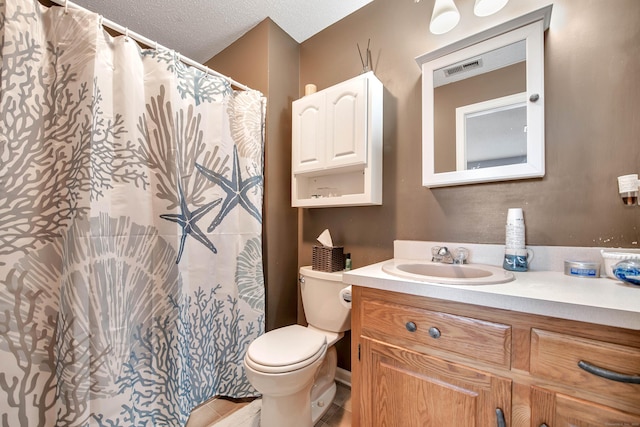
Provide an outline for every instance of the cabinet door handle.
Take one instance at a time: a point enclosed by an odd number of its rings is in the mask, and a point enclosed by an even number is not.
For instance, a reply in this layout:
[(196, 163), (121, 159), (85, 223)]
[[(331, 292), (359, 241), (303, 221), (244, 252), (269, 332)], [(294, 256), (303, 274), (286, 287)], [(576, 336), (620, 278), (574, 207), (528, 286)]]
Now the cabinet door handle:
[(417, 330), (417, 326), (414, 322), (410, 321), (408, 322), (407, 322), (405, 326), (408, 331), (410, 332), (414, 332)]
[(497, 423), (497, 427), (506, 427), (506, 422), (504, 414), (501, 408), (496, 408), (496, 415)]
[(594, 365), (584, 361), (580, 360), (577, 365), (582, 369), (594, 375), (607, 379), (618, 382), (636, 384), (640, 384), (640, 376), (629, 375), (623, 374), (605, 369)]

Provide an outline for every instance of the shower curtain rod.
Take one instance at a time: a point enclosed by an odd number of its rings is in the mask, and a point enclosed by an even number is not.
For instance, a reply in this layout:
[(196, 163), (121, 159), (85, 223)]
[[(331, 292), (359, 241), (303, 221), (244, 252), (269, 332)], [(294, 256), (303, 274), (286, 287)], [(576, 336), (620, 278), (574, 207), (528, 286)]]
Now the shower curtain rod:
[[(168, 50), (173, 50), (159, 44), (155, 41), (147, 38), (100, 15), (102, 25), (106, 26), (122, 34), (148, 46), (156, 48), (161, 47)], [(244, 90), (249, 91), (254, 90), (236, 81), (231, 78), (211, 69), (204, 65), (180, 54), (176, 52), (177, 57), (181, 62), (194, 67), (202, 71), (222, 78), (226, 80), (232, 85)], [(64, 0), (50, 0), (54, 3), (65, 8), (70, 7), (87, 12), (94, 13), (70, 1)]]

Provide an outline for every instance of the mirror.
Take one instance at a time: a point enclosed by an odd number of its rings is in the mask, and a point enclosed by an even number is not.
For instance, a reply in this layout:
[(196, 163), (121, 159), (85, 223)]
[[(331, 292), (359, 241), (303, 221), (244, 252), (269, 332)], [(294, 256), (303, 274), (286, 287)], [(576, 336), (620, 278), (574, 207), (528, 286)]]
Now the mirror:
[(550, 18), (551, 6), (544, 8), (415, 59), (422, 65), (423, 78), (423, 157), (423, 186), (435, 187), (538, 177), (544, 176), (544, 92), (543, 35)]

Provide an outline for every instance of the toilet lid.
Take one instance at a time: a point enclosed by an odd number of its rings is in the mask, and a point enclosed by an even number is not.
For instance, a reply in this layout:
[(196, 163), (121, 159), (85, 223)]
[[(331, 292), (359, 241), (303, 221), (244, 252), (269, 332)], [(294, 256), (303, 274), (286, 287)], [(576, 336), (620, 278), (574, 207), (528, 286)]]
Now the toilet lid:
[(326, 336), (321, 333), (299, 325), (292, 325), (272, 330), (262, 335), (252, 342), (247, 351), (247, 357), (256, 364), (271, 368), (286, 367), (297, 364), (306, 360), (311, 359), (315, 360), (319, 352), (323, 351), (326, 346)]

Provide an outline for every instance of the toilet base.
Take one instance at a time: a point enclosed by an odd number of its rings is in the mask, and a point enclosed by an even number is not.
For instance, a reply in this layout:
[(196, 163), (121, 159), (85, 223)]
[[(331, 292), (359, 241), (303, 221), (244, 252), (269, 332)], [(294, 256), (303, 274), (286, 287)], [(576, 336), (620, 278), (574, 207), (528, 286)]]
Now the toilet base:
[(312, 427), (314, 423), (312, 420), (309, 387), (306, 387), (307, 392), (303, 392), (283, 397), (278, 397), (262, 395), (262, 404), (260, 418), (260, 427)]
[(315, 400), (311, 402), (311, 412), (312, 422), (314, 426), (320, 419), (328, 410), (331, 406), (335, 396), (337, 388), (335, 382)]

